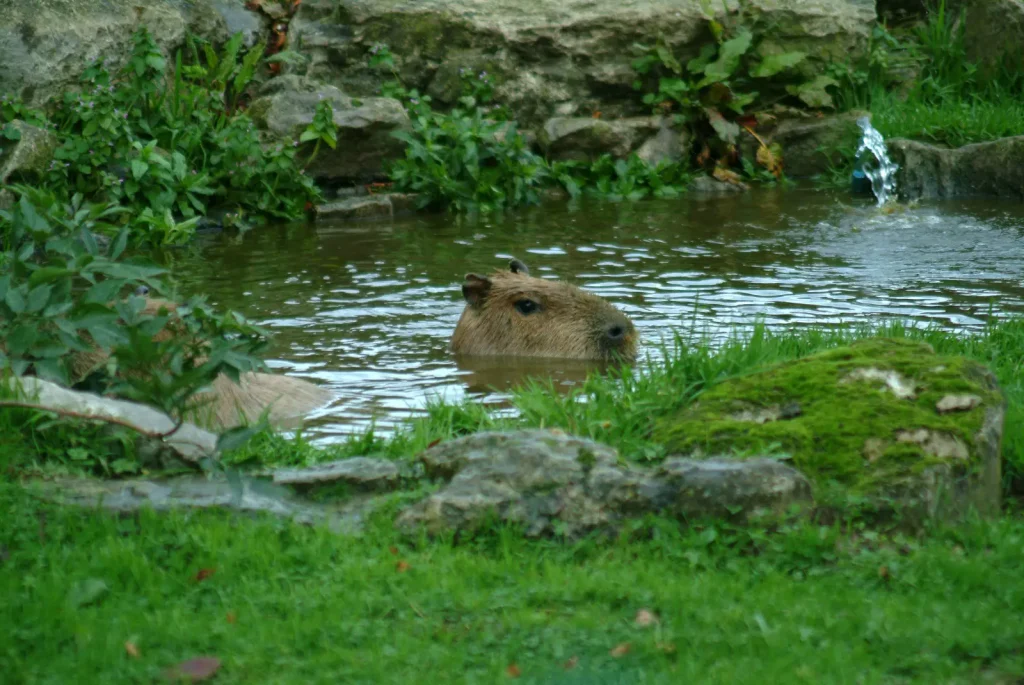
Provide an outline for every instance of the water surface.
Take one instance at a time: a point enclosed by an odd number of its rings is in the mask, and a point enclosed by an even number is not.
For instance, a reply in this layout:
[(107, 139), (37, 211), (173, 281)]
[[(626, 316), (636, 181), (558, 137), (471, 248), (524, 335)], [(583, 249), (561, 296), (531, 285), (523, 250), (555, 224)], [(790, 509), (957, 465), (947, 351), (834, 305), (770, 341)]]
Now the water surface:
[[(999, 317), (1024, 311), (1024, 207), (1018, 203), (982, 201), (924, 204), (887, 213), (843, 194), (797, 189), (766, 189), (736, 197), (624, 203), (557, 203), (498, 216), (418, 215), (390, 222), (273, 226), (255, 230), (242, 238), (217, 235), (177, 261), (175, 269), (188, 289), (208, 294), (214, 304), (237, 309), (275, 332), (268, 363), (277, 370), (323, 383), (336, 393), (336, 401), (310, 418), (310, 434), (327, 441), (367, 427), (372, 420), (384, 432), (434, 397), (457, 399), (537, 373), (570, 384), (587, 372), (580, 364), (485, 362), (459, 368), (446, 346), (463, 307), (460, 290), (463, 274), (502, 268), (513, 255), (525, 261), (535, 276), (570, 279), (615, 303), (632, 317), (647, 343), (655, 342), (678, 329), (722, 334), (760, 318), (773, 327), (899, 318), (965, 329), (980, 326), (991, 312)], [(658, 356), (657, 345), (647, 344), (641, 352)]]

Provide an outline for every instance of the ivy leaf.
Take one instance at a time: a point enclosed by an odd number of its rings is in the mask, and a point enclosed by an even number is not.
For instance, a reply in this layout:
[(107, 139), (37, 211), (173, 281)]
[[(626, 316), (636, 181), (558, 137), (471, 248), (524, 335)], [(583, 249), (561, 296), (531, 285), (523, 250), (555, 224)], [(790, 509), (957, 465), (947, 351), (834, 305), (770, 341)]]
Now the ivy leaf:
[(792, 67), (799, 63), (806, 57), (806, 53), (798, 51), (792, 51), (792, 52), (770, 55), (764, 58), (761, 63), (751, 70), (751, 76), (758, 78), (767, 78)]

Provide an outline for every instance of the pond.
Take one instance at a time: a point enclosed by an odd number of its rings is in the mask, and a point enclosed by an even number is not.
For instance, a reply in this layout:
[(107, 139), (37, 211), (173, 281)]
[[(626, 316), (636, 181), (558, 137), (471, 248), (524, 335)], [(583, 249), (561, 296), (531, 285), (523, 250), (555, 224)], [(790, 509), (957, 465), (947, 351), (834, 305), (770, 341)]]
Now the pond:
[(214, 235), (176, 261), (175, 271), (187, 289), (208, 294), (214, 304), (238, 310), (275, 332), (267, 363), (276, 371), (320, 381), (337, 394), (334, 402), (309, 418), (307, 436), (329, 442), (374, 425), (384, 433), (435, 397), (457, 400), (470, 394), (499, 402), (502, 394), (486, 391), (491, 385), (501, 389), (529, 374), (552, 377), (561, 385), (576, 382), (588, 371), (585, 365), (547, 362), (497, 363), (460, 367), (446, 348), (463, 306), (460, 290), (463, 274), (503, 268), (512, 255), (528, 263), (534, 276), (570, 279), (613, 302), (632, 317), (645, 341), (640, 355), (659, 356), (658, 340), (671, 338), (673, 329), (720, 335), (760, 319), (773, 327), (898, 318), (964, 329), (982, 326), (986, 317), (1024, 312), (1024, 205), (987, 200), (900, 206), (890, 214), (844, 193), (792, 188), (758, 190), (737, 196), (644, 201), (636, 203), (560, 202), (498, 216), (417, 215), (388, 222), (273, 226), (255, 230), (242, 238)]

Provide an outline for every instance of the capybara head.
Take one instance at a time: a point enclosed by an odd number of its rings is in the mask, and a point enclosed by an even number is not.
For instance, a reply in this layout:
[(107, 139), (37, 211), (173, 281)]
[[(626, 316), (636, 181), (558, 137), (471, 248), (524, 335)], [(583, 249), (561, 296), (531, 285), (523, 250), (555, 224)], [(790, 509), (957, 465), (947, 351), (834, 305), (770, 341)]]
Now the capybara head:
[(607, 301), (568, 283), (532, 277), (526, 265), (514, 258), (506, 271), (497, 271), (486, 277), (471, 273), (466, 275), (462, 293), (467, 303), (451, 339), (451, 350), (457, 354), (474, 355), (567, 358), (586, 360), (611, 360), (616, 358), (629, 362), (636, 359), (638, 335), (630, 319)]

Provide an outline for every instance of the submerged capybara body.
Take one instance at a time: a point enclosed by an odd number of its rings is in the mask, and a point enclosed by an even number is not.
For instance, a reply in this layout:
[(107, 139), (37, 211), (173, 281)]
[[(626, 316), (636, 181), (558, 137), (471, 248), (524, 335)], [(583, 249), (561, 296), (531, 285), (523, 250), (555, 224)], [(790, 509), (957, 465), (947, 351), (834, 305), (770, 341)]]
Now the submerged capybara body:
[(499, 270), (486, 277), (471, 273), (466, 275), (462, 290), (466, 305), (451, 339), (451, 350), (459, 355), (566, 358), (584, 360), (610, 360), (635, 361), (639, 335), (630, 319), (607, 301), (568, 283), (531, 277), (525, 264), (513, 258), (507, 271)]
[[(331, 393), (320, 386), (298, 378), (258, 372), (246, 372), (240, 374), (238, 383), (223, 374), (217, 376), (208, 390), (194, 395), (183, 418), (213, 429), (225, 429), (246, 423), (255, 423), (268, 408), (268, 419), (271, 424), (278, 425), (302, 416), (331, 400)], [(85, 352), (74, 353), (70, 361), (70, 374), (73, 382), (77, 383), (107, 361), (109, 352), (95, 349)], [(178, 306), (170, 301), (147, 298), (143, 313), (154, 316), (164, 310), (171, 314)], [(157, 341), (165, 340), (176, 333), (172, 322), (152, 337)]]

